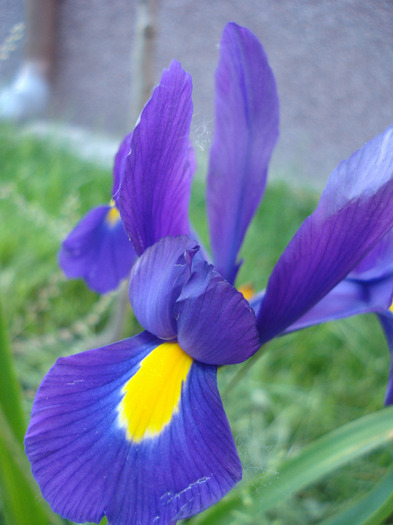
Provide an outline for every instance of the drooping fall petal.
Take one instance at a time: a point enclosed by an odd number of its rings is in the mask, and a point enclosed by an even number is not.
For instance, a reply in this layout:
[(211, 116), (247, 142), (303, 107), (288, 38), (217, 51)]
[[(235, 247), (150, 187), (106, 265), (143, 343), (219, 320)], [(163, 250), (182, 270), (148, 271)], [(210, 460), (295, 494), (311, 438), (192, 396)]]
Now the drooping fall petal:
[(129, 274), (136, 255), (122, 224), (119, 213), (115, 206), (97, 206), (85, 216), (71, 232), (63, 242), (59, 255), (59, 263), (68, 278), (83, 278), (91, 289), (102, 294), (113, 290), (117, 288), (121, 280), (125, 279)]
[(45, 497), (56, 512), (76, 522), (99, 521), (105, 514), (112, 525), (134, 525), (153, 523), (167, 524), (191, 516), (218, 501), (241, 477), (241, 466), (217, 389), (216, 368), (196, 363), (174, 343), (163, 343), (146, 332), (135, 337), (106, 347), (59, 359), (46, 376), (37, 394), (25, 442), (27, 454), (32, 464), (33, 473)]

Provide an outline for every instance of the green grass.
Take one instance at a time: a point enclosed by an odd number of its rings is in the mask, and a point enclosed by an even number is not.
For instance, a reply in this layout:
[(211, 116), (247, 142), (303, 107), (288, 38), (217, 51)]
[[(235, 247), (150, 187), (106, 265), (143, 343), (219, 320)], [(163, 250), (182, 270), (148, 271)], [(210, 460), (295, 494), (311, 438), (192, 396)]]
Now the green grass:
[[(26, 415), (42, 377), (58, 356), (88, 348), (106, 327), (116, 303), (116, 293), (101, 297), (87, 289), (82, 281), (66, 281), (56, 263), (61, 240), (90, 207), (109, 201), (112, 184), (111, 173), (80, 160), (48, 144), (27, 137), (21, 138), (14, 129), (0, 127), (0, 292), (3, 300), (19, 378), (24, 392)], [(244, 477), (248, 481), (260, 472), (274, 472), (281, 458), (323, 434), (382, 406), (389, 364), (387, 347), (376, 319), (371, 315), (317, 327), (275, 340), (256, 362), (244, 379), (225, 395), (224, 402), (244, 468)], [(250, 227), (242, 253), (244, 260), (238, 279), (239, 284), (250, 282), (259, 290), (265, 286), (270, 272), (283, 249), (302, 221), (314, 208), (318, 197), (307, 189), (292, 188), (277, 182), (268, 186), (263, 202)], [(391, 449), (373, 453), (302, 491), (265, 516), (266, 524), (288, 525), (319, 523), (350, 499), (370, 489), (381, 477), (393, 458)], [(201, 177), (195, 180), (190, 211), (193, 224), (207, 244), (207, 230), (204, 205), (204, 186)], [(222, 392), (240, 366), (222, 369), (218, 375)], [(129, 312), (124, 336), (135, 333), (136, 324)], [(245, 489), (245, 498), (259, 498), (263, 493), (263, 485), (252, 492)], [(253, 517), (240, 512), (237, 523), (253, 523)]]

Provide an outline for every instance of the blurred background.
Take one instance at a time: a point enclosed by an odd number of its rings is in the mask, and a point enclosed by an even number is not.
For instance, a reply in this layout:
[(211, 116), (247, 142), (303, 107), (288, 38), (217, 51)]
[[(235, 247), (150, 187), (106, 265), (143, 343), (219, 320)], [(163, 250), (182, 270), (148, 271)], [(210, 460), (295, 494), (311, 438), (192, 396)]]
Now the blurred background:
[[(214, 71), (218, 56), (218, 45), (223, 27), (230, 20), (250, 28), (263, 44), (276, 77), (281, 104), (281, 138), (274, 157), (273, 172), (287, 178), (306, 179), (309, 183), (321, 186), (337, 163), (393, 122), (393, 3), (389, 0), (344, 0), (327, 2), (322, 0), (263, 0), (221, 1), (161, 0), (157, 5), (155, 20), (154, 83), (158, 82), (162, 70), (174, 57), (192, 74), (194, 83), (194, 108), (193, 133), (194, 141), (202, 150), (207, 148), (212, 135), (214, 116)], [(90, 0), (82, 2), (75, 0), (53, 0), (56, 5), (56, 32), (53, 68), (51, 72), (52, 92), (48, 114), (52, 120), (80, 126), (96, 133), (121, 137), (134, 126), (131, 116), (131, 90), (135, 81), (132, 63), (136, 18), (136, 2), (120, 0)], [(26, 26), (12, 46), (7, 42), (13, 27), (25, 22), (24, 0), (0, 0), (0, 84), (7, 85), (16, 75), (23, 59), (26, 30)]]

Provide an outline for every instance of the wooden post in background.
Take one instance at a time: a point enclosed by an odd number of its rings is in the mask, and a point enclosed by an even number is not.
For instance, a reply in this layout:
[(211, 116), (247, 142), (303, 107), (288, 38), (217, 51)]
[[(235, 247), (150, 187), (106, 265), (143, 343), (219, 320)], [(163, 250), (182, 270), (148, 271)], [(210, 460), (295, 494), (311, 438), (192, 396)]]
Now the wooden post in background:
[(135, 33), (132, 51), (131, 106), (131, 124), (130, 129), (132, 129), (144, 105), (151, 95), (152, 90), (157, 79), (154, 76), (154, 64), (155, 46), (157, 27), (157, 22), (158, 0), (136, 0), (136, 16)]
[[(158, 7), (158, 0), (136, 0), (135, 23), (135, 33), (132, 48), (131, 75), (131, 102), (129, 131), (133, 130), (136, 122), (145, 104), (150, 97), (155, 83), (159, 80), (154, 75), (154, 60), (156, 33), (156, 19)], [(122, 331), (129, 303), (128, 285), (123, 285), (118, 291), (118, 295), (111, 319), (109, 323), (109, 328), (104, 335), (104, 341), (114, 341), (118, 340), (123, 336)]]

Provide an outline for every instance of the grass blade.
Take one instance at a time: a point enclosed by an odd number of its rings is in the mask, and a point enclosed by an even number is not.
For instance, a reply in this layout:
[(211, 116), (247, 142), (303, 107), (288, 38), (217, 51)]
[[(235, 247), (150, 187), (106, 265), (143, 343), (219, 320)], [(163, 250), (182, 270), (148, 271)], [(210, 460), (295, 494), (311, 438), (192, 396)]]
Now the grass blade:
[(24, 419), (21, 390), (17, 380), (13, 364), (11, 351), (8, 339), (5, 319), (3, 313), (2, 302), (0, 296), (0, 360), (1, 374), (0, 401), (0, 406), (11, 427), (14, 434), (22, 445), (26, 427)]
[(361, 525), (379, 525), (388, 517), (393, 513), (393, 470), (390, 470), (381, 482), (376, 487), (360, 500), (350, 507), (345, 509), (331, 518), (325, 521), (320, 525), (347, 525), (350, 523), (355, 523)]
[(30, 470), (30, 466), (23, 450), (23, 438), (25, 430), (25, 424), (23, 414), (21, 394), (14, 370), (4, 319), (0, 305), (0, 364), (2, 375), (0, 391), (0, 493), (2, 501), (2, 509), (6, 525), (56, 524), (65, 523), (53, 514), (42, 498), (39, 489), (34, 480)]
[[(227, 517), (228, 522), (240, 512), (244, 512), (249, 516), (261, 518), (264, 512), (282, 503), (284, 499), (299, 491), (309, 484), (317, 481), (338, 468), (387, 443), (393, 441), (393, 407), (387, 407), (376, 412), (365, 416), (334, 430), (308, 445), (293, 457), (289, 459), (277, 468), (278, 475), (266, 474), (254, 478), (248, 486), (252, 494), (254, 487), (258, 487), (258, 499), (254, 493), (252, 503), (249, 498), (243, 498), (239, 497), (245, 487), (241, 487), (231, 493), (224, 499), (222, 504), (229, 510)], [(213, 522), (211, 518), (219, 511), (219, 505), (206, 511), (193, 521), (199, 525), (209, 525)], [(248, 499), (247, 506), (243, 503)], [(371, 522), (366, 525), (375, 524)]]
[(329, 433), (307, 446), (294, 457), (286, 461), (281, 468), (277, 477), (265, 476), (260, 476), (258, 480), (261, 484), (270, 483), (262, 490), (262, 498), (258, 506), (260, 511), (264, 511), (273, 507), (287, 497), (303, 488), (309, 484), (318, 480), (334, 470), (388, 442), (393, 440), (393, 407), (388, 407), (374, 413), (364, 416)]

